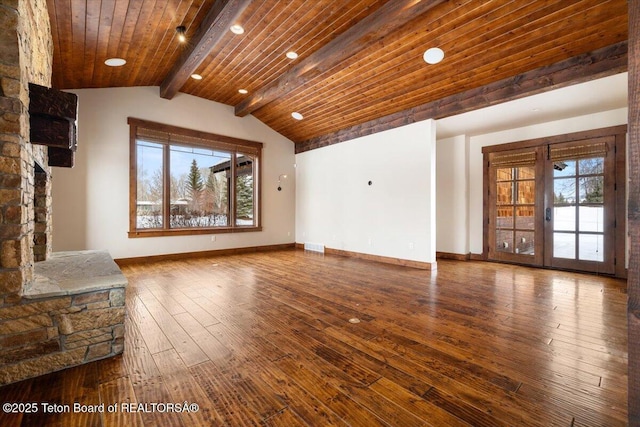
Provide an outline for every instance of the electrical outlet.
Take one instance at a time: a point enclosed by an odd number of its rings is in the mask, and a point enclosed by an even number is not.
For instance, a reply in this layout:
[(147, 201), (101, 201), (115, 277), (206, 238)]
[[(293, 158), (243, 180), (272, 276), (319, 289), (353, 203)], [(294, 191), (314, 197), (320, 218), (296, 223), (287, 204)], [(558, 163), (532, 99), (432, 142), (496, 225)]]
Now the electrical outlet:
[(215, 242), (216, 241), (216, 237), (217, 236), (213, 235), (211, 237), (211, 242)]
[(410, 250), (414, 250), (414, 243), (412, 242), (409, 243), (409, 248)]

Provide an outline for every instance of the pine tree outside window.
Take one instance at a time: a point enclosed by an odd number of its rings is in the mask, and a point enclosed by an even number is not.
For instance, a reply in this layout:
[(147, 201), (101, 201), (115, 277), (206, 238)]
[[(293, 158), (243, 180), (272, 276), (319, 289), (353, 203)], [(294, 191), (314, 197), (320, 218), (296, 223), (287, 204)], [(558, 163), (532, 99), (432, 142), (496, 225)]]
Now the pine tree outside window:
[(176, 127), (133, 118), (129, 118), (130, 132), (130, 224), (129, 237), (141, 237), (250, 231), (260, 231), (260, 183), (261, 143)]

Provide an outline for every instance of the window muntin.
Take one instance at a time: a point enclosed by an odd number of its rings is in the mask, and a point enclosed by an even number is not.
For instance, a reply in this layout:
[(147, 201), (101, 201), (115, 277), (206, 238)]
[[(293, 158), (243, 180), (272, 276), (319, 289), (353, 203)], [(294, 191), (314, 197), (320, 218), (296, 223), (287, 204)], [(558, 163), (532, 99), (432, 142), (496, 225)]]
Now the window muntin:
[(179, 234), (195, 234), (260, 230), (259, 171), (262, 143), (238, 139), (129, 118), (131, 145), (130, 237), (136, 237)]

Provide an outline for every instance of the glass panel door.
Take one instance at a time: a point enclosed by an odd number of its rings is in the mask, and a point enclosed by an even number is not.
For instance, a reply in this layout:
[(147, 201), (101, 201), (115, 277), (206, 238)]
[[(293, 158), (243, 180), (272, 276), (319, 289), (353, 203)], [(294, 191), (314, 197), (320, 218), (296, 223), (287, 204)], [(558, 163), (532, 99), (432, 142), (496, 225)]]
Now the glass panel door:
[(493, 237), (489, 243), (489, 255), (491, 259), (530, 264), (541, 264), (542, 258), (537, 243), (542, 237), (536, 225), (540, 223), (537, 205), (542, 200), (538, 195), (537, 185), (538, 175), (536, 161), (537, 153), (535, 149), (528, 149), (504, 154), (500, 153), (491, 156), (489, 193), (493, 195), (490, 204), (489, 232)]
[[(549, 266), (606, 273), (614, 273), (613, 253), (615, 201), (613, 183), (615, 174), (606, 172), (613, 167), (613, 156), (605, 138), (596, 140), (557, 144), (550, 147), (547, 165), (547, 180), (552, 193), (547, 199), (545, 234), (545, 264)], [(607, 222), (611, 223), (611, 227), (606, 227)]]

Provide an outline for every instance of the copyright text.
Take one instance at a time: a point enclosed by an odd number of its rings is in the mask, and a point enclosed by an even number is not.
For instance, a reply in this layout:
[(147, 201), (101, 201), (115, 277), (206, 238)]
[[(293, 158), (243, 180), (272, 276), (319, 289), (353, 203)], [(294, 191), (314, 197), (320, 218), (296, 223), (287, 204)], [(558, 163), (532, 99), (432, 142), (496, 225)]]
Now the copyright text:
[(87, 405), (76, 402), (72, 404), (63, 404), (44, 402), (24, 402), (14, 403), (6, 402), (1, 406), (4, 413), (20, 413), (24, 414), (35, 413), (115, 413), (134, 413), (138, 412), (145, 413), (181, 413), (198, 412), (200, 408), (198, 404), (185, 401), (183, 402), (162, 402), (140, 403), (124, 402), (120, 403)]

